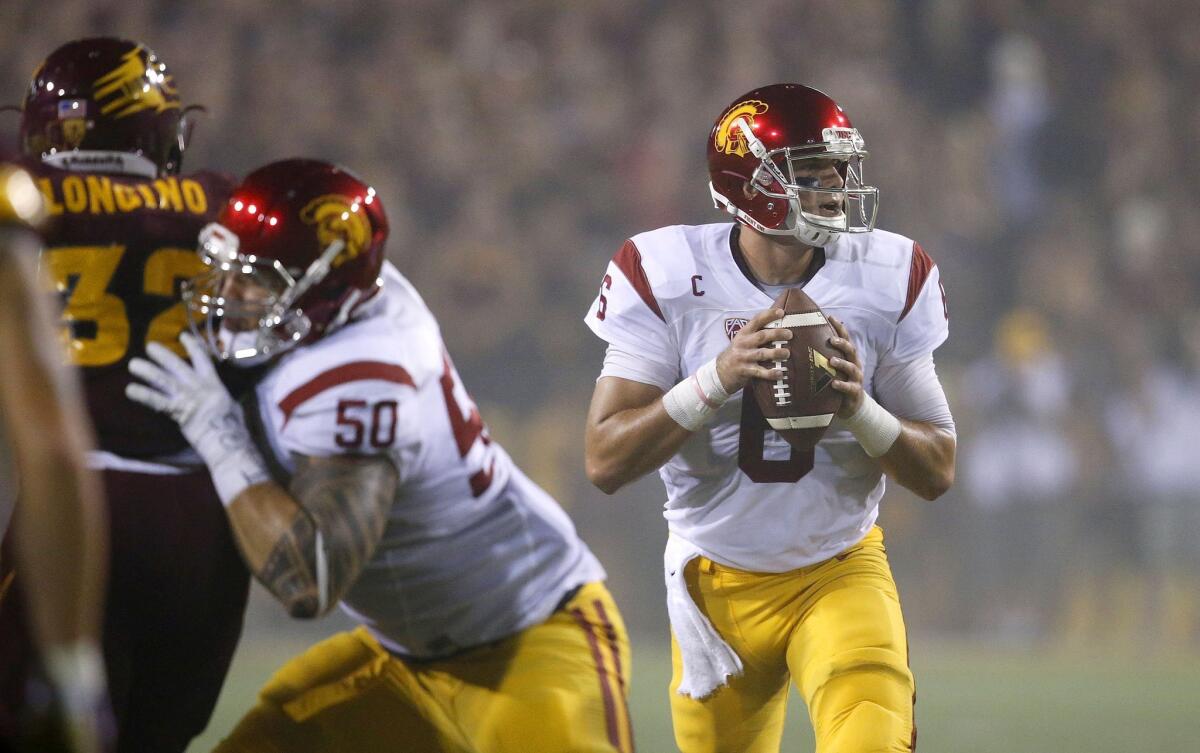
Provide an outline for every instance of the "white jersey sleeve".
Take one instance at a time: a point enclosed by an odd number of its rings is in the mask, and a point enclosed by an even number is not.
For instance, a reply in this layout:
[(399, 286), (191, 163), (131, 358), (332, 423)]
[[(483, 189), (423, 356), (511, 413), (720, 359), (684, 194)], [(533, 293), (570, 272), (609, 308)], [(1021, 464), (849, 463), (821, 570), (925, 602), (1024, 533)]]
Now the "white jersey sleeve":
[(905, 304), (899, 317), (892, 348), (881, 355), (881, 363), (902, 363), (930, 354), (948, 338), (948, 310), (939, 270), (934, 262), (918, 243), (914, 243)]
[(874, 374), (874, 388), (881, 404), (898, 417), (929, 423), (956, 434), (955, 424), (942, 386), (936, 372), (933, 355), (928, 354), (915, 360), (884, 365), (877, 368)]
[[(645, 364), (640, 368), (622, 369), (619, 362), (606, 363), (604, 375), (618, 376), (668, 389), (680, 379), (680, 360), (678, 350), (643, 264), (642, 256), (633, 240), (628, 240), (611, 260), (601, 283), (600, 291), (585, 319), (588, 326), (627, 360), (631, 357)], [(673, 379), (667, 380), (666, 375), (674, 375)]]

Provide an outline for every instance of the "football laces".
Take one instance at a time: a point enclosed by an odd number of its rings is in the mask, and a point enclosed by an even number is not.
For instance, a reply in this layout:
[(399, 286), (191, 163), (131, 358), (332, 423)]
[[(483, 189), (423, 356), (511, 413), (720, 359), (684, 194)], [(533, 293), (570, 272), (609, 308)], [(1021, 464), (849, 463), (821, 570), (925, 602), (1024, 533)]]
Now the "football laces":
[[(786, 360), (781, 357), (773, 361), (775, 367), (784, 373), (778, 379), (774, 381), (773, 389), (776, 406), (784, 407), (790, 405), (790, 400), (791, 394), (789, 388), (787, 377), (787, 373), (788, 369)], [(778, 340), (772, 342), (773, 347), (777, 349), (781, 349), (787, 344), (787, 340)]]

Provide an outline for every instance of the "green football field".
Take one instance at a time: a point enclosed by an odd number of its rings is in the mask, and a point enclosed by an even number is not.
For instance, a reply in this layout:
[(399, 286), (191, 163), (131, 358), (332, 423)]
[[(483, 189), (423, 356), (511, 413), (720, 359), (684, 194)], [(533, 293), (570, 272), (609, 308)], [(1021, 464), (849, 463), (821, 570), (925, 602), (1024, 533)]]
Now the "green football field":
[[(928, 644), (913, 646), (912, 663), (918, 684), (918, 750), (935, 753), (1127, 753), (1138, 750), (1159, 753), (1193, 753), (1200, 750), (1200, 657), (1139, 659), (1132, 656), (1113, 657), (1098, 651), (1094, 656), (1037, 654), (956, 644), (952, 647)], [(253, 702), (257, 688), (279, 663), (305, 646), (302, 641), (252, 638), (242, 643), (210, 728), (189, 749), (189, 753), (209, 750)], [(648, 639), (634, 643), (634, 671), (630, 702), (638, 748), (643, 753), (674, 750), (665, 690), (670, 674), (669, 658), (661, 646)], [(783, 750), (812, 751), (812, 741), (803, 707), (793, 693)]]

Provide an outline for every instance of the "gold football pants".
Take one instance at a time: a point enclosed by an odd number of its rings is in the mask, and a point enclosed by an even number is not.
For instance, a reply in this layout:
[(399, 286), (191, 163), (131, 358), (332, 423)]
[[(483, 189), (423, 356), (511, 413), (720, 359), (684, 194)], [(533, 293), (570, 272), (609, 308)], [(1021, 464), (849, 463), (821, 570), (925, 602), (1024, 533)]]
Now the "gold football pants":
[(858, 753), (912, 750), (915, 745), (913, 677), (909, 669), (906, 636), (898, 596), (884, 549), (882, 531), (875, 526), (861, 542), (833, 558), (811, 566), (779, 574), (753, 573), (726, 567), (701, 557), (691, 561), (685, 573), (690, 593), (715, 628), (742, 659), (745, 672), (702, 701), (676, 694), (682, 675), (679, 648), (672, 640), (673, 670), (670, 697), (676, 740), (683, 753), (755, 753), (780, 751), (790, 677), (807, 704), (819, 753)]
[(633, 739), (626, 702), (630, 667), (629, 644), (622, 619), (607, 589), (599, 582), (587, 584), (552, 617), (505, 640), (438, 661), (403, 661), (390, 654), (362, 627), (328, 638), (286, 664), (262, 689), (259, 701), (216, 750), (221, 753), (335, 751), (358, 753), (436, 751), (459, 753), (575, 752), (632, 753)]

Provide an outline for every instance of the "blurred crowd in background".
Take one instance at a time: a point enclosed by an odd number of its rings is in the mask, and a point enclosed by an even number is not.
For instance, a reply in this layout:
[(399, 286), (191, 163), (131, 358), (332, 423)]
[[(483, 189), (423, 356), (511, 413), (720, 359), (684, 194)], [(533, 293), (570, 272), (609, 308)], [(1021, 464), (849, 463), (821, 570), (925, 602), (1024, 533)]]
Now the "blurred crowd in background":
[[(0, 101), (17, 104), (39, 59), (69, 38), (102, 33), (141, 39), (169, 64), (185, 102), (205, 104), (183, 167), (244, 172), (271, 159), (302, 155), (343, 162), (376, 186), (391, 217), (390, 257), (422, 290), (493, 433), (566, 506), (611, 573), (613, 589), (635, 634), (665, 633), (659, 558), (667, 530), (657, 515), (665, 493), (655, 478), (608, 499), (588, 485), (582, 470), (582, 423), (603, 349), (582, 324), (609, 256), (632, 234), (664, 224), (723, 222), (707, 195), (704, 142), (721, 107), (757, 85), (787, 80), (816, 86), (839, 100), (867, 141), (866, 179), (882, 190), (878, 226), (916, 238), (940, 265), (949, 298), (952, 336), (936, 357), (958, 423), (959, 483), (945, 498), (928, 505), (899, 490), (885, 499), (882, 517), (911, 630), (1028, 644), (1200, 650), (1200, 214), (1200, 3), (1083, 0), (765, 0), (758, 2), (594, 0), (347, 1), (171, 0), (5, 0), (0, 6)], [(0, 137), (15, 139), (16, 116), (3, 115)]]

